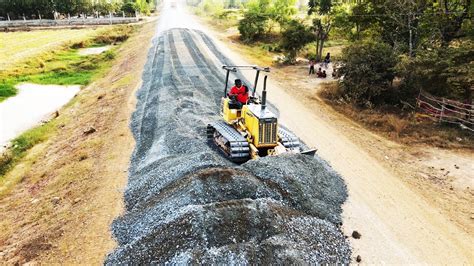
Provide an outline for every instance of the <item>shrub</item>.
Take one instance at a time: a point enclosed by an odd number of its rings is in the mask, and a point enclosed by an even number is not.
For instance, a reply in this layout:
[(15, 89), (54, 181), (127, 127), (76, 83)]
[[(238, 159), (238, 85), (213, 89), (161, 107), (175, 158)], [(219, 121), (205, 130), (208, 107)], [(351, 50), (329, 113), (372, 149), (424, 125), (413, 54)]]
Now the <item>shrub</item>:
[(9, 97), (12, 96), (16, 95), (17, 91), (12, 82), (8, 81), (0, 81), (0, 102)]
[(103, 31), (98, 35), (94, 38), (94, 42), (98, 44), (113, 44), (123, 42), (128, 39), (133, 32), (134, 30), (133, 26), (129, 25), (125, 25), (127, 26), (117, 26), (111, 29), (112, 30)]
[(83, 40), (72, 44), (71, 47), (73, 49), (85, 48), (85, 47), (89, 46), (89, 42), (87, 40)]
[(296, 57), (298, 52), (307, 44), (314, 41), (314, 34), (310, 31), (309, 27), (306, 26), (301, 22), (297, 20), (292, 20), (288, 23), (287, 27), (283, 33), (280, 46), (286, 51), (286, 56), (289, 62), (293, 63)]
[(325, 83), (321, 83), (321, 96), (322, 96), (327, 99), (332, 100), (339, 100), (341, 97), (341, 93), (342, 95), (341, 89), (338, 83), (339, 82), (323, 82)]
[(422, 51), (414, 59), (406, 57), (397, 65), (397, 71), (402, 79), (401, 87), (408, 96), (413, 96), (417, 94), (420, 89), (427, 91), (432, 94), (437, 96), (460, 100), (469, 100), (472, 85), (474, 81), (474, 70), (473, 66), (474, 58), (474, 42), (470, 41), (464, 41), (450, 47), (440, 47)]
[(245, 42), (251, 42), (256, 40), (264, 34), (265, 32), (268, 19), (266, 15), (263, 15), (259, 13), (251, 11), (247, 11), (244, 15), (243, 19), (239, 21), (238, 27), (239, 33), (240, 31), (241, 39)]
[(104, 58), (108, 59), (106, 60), (111, 60), (115, 58), (115, 54), (114, 51), (109, 50), (104, 53)]
[(361, 42), (350, 45), (343, 50), (342, 65), (338, 72), (343, 76), (341, 84), (344, 95), (357, 103), (373, 103), (383, 93), (387, 91), (391, 88), (391, 84), (395, 76), (395, 66), (398, 59), (390, 46), (381, 42)]

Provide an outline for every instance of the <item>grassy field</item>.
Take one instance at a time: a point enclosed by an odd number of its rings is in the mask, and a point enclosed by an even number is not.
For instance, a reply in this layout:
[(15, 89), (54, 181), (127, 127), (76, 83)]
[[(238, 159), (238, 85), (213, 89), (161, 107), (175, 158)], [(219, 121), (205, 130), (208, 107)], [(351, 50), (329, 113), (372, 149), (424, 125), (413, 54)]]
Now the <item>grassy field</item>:
[[(79, 48), (93, 47), (103, 45), (116, 44), (125, 41), (133, 30), (133, 26), (116, 26), (114, 27), (107, 27), (96, 30), (86, 30), (89, 32), (80, 38), (72, 37), (67, 40), (65, 38), (62, 44), (56, 48), (49, 48), (41, 47), (37, 49), (33, 48), (31, 53), (36, 53), (36, 56), (31, 56), (11, 65), (3, 71), (0, 71), (0, 102), (16, 94), (15, 85), (21, 82), (30, 82), (40, 84), (79, 85), (88, 85), (107, 62), (114, 58), (114, 49), (98, 55), (81, 56), (77, 53)], [(26, 53), (29, 49), (23, 50), (19, 49), (20, 53)], [(27, 33), (17, 33), (22, 36)], [(1, 57), (6, 57), (2, 53)], [(10, 35), (11, 38), (16, 35)]]
[[(81, 85), (87, 85), (95, 79), (102, 76), (104, 72), (110, 68), (111, 62), (115, 57), (116, 51), (119, 47), (118, 45), (107, 51), (97, 55), (82, 56), (78, 54), (78, 48), (112, 44), (119, 44), (127, 39), (135, 30), (134, 26), (117, 26), (105, 29), (98, 32), (93, 36), (76, 42), (61, 46), (60, 48), (53, 51), (44, 52), (40, 55), (18, 64), (6, 71), (0, 72), (0, 102), (16, 93), (15, 85), (22, 82), (30, 82), (38, 84)], [(57, 128), (51, 123), (34, 128), (24, 133), (12, 141), (12, 148), (1, 154), (0, 155), (0, 184), (1, 186), (3, 176), (25, 155), (27, 150), (46, 139)]]
[(0, 32), (0, 71), (7, 69), (24, 60), (41, 54), (44, 52), (63, 46), (66, 42), (73, 42), (80, 41), (93, 36), (99, 30), (91, 28), (85, 28), (87, 29), (70, 30), (72, 29), (51, 30), (47, 30), (24, 32)]

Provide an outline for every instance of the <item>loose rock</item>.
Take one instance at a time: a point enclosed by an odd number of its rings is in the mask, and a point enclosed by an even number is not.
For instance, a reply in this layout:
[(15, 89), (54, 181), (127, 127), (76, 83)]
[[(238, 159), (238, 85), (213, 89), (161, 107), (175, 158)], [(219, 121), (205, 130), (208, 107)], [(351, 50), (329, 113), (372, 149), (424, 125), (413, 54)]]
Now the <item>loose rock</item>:
[(59, 198), (61, 197), (56, 197), (58, 196), (54, 197), (51, 199), (51, 202), (55, 205), (59, 204), (61, 199)]
[(91, 127), (87, 128), (86, 131), (85, 129), (83, 133), (85, 134), (83, 135), (88, 135), (93, 133), (97, 131), (96, 130), (94, 127)]
[[(207, 46), (223, 64), (232, 65), (230, 61), (216, 49), (211, 40), (204, 34), (198, 31), (175, 29), (163, 33), (154, 43), (143, 76), (143, 87), (137, 92), (138, 104), (132, 119), (131, 126), (137, 145), (132, 156), (128, 183), (125, 193), (125, 214), (114, 221), (111, 229), (119, 245), (106, 259), (106, 265), (125, 264), (283, 264), (349, 264), (351, 259), (351, 251), (347, 240), (338, 225), (341, 221), (341, 207), (347, 196), (347, 190), (341, 177), (322, 159), (293, 154), (276, 157), (265, 157), (239, 165), (229, 162), (217, 150), (207, 143), (205, 131), (207, 123), (220, 119), (219, 112), (225, 73), (209, 59), (202, 47)], [(241, 78), (245, 84), (251, 85), (242, 76), (237, 75), (230, 78)], [(186, 51), (177, 52), (177, 47), (185, 47)]]
[(361, 238), (361, 234), (357, 231), (353, 231), (352, 236), (354, 239), (360, 239)]

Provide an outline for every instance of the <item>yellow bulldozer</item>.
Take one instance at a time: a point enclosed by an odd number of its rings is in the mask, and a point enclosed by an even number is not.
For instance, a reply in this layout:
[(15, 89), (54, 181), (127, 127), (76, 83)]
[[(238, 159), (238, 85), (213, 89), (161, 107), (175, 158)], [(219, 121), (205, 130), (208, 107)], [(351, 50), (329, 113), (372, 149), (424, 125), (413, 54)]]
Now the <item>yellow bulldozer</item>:
[[(279, 125), (277, 116), (268, 109), (266, 100), (267, 90), (267, 73), (271, 71), (268, 67), (264, 68), (256, 66), (222, 66), (226, 73), (224, 95), (222, 99), (222, 115), (223, 119), (207, 125), (207, 133), (208, 141), (219, 148), (229, 160), (239, 163), (260, 157), (277, 155), (285, 153), (299, 153), (314, 156), (316, 149), (303, 150), (303, 146), (297, 137), (290, 132)], [(233, 95), (228, 95), (227, 91), (230, 72), (236, 72), (239, 70), (251, 70), (256, 71), (255, 81), (247, 104), (241, 105)], [(261, 72), (265, 73), (263, 84), (263, 90), (261, 94), (261, 100), (256, 94), (258, 80)]]

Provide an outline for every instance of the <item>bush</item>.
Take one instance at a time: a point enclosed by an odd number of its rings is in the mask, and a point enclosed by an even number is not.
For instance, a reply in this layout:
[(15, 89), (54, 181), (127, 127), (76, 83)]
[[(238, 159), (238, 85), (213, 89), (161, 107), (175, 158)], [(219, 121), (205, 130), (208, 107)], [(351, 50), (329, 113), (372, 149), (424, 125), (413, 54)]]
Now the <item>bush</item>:
[(345, 97), (357, 103), (373, 103), (380, 98), (381, 94), (386, 93), (391, 87), (392, 82), (395, 76), (395, 66), (397, 61), (397, 57), (390, 46), (381, 42), (365, 42), (352, 44), (343, 50), (342, 65), (338, 72), (343, 76), (341, 84), (343, 91)]
[(324, 98), (330, 100), (337, 100), (341, 99), (341, 97), (342, 93), (341, 88), (337, 82), (335, 81), (331, 82), (327, 82), (321, 83), (321, 90), (320, 95)]
[(104, 53), (104, 58), (108, 60), (111, 60), (115, 58), (115, 56), (116, 56), (114, 51), (109, 50)]
[(135, 11), (137, 11), (137, 6), (132, 2), (127, 2), (122, 5), (121, 10), (122, 11), (128, 15), (135, 15)]
[(233, 20), (237, 19), (238, 14), (239, 13), (234, 10), (223, 10), (221, 13), (217, 14), (216, 13), (217, 17), (218, 18), (222, 20)]
[(113, 44), (123, 42), (128, 39), (133, 32), (134, 30), (133, 26), (127, 25), (125, 26), (117, 26), (110, 30), (104, 31), (94, 38), (94, 42), (97, 44)]
[(238, 25), (238, 29), (240, 33), (242, 41), (249, 43), (255, 41), (265, 33), (268, 17), (256, 12), (250, 11), (244, 12), (244, 19), (240, 20)]
[(424, 90), (434, 95), (463, 101), (467, 100), (471, 97), (470, 90), (474, 81), (474, 70), (473, 66), (474, 58), (474, 42), (470, 41), (457, 43), (457, 46), (447, 47), (440, 47), (427, 50), (420, 52), (415, 59), (404, 57), (397, 66), (397, 70), (402, 80), (401, 89), (409, 96), (415, 96), (420, 90)]
[(17, 91), (17, 89), (15, 88), (13, 83), (9, 81), (0, 81), (0, 102), (9, 97), (12, 96), (16, 95)]
[(314, 35), (309, 28), (301, 22), (297, 20), (292, 20), (288, 23), (287, 27), (283, 33), (280, 46), (286, 51), (286, 56), (289, 62), (293, 63), (296, 57), (298, 52), (307, 44), (314, 41)]
[(76, 42), (71, 45), (72, 50), (73, 49), (77, 49), (84, 48), (90, 45), (89, 41), (87, 40), (81, 40), (83, 41)]

